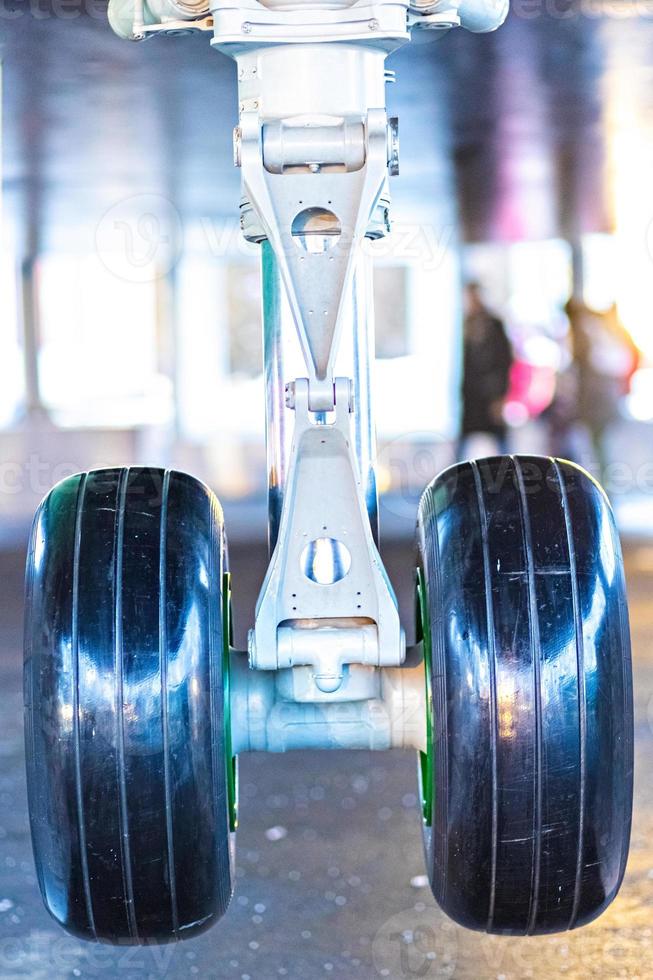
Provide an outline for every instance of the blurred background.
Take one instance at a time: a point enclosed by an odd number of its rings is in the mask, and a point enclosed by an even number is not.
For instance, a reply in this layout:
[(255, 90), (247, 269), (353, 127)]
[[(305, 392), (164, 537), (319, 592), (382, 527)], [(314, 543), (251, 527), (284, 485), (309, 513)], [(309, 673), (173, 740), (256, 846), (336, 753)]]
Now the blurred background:
[[(505, 427), (505, 445), (513, 450), (560, 451), (601, 473), (625, 520), (633, 521), (653, 482), (648, 446), (653, 410), (653, 208), (650, 75), (653, 64), (653, 8), (626, 0), (570, 6), (568, 0), (520, 0), (507, 25), (492, 37), (453, 32), (440, 41), (409, 46), (391, 59), (399, 83), (389, 87), (390, 110), (401, 118), (401, 178), (392, 181), (394, 233), (369, 248), (376, 258), (377, 396), (381, 488), (388, 494), (417, 495), (434, 472), (461, 451), (487, 450), (487, 439), (460, 446), (460, 429), (483, 424), (486, 405), (466, 416), (464, 402), (463, 317), (463, 282), (477, 283), (476, 305), (501, 320), (511, 347), (511, 367), (489, 413)], [(4, 0), (0, 20), (3, 79), (2, 228), (0, 358), (0, 516), (3, 536), (20, 535), (43, 493), (67, 472), (117, 460), (182, 466), (207, 479), (225, 501), (261, 501), (265, 485), (258, 247), (245, 245), (238, 231), (239, 175), (232, 165), (231, 130), (237, 118), (234, 67), (200, 36), (128, 44), (108, 31), (101, 0)], [(493, 361), (491, 336), (485, 350), (478, 325), (469, 327), (470, 356)]]
[[(153, 464), (187, 469), (215, 487), (225, 507), (234, 573), (237, 641), (242, 645), (265, 568), (266, 491), (258, 254), (242, 241), (238, 227), (239, 175), (232, 165), (231, 130), (237, 119), (235, 68), (200, 36), (128, 44), (110, 33), (103, 0), (0, 0), (1, 137), (0, 312), (0, 620), (0, 977), (181, 976), (221, 977), (408, 976), (501, 977), (576, 975), (650, 977), (653, 915), (652, 779), (640, 765), (633, 855), (623, 895), (604, 919), (579, 935), (520, 943), (473, 938), (439, 918), (423, 878), (412, 758), (404, 754), (244, 759), (239, 898), (216, 931), (164, 956), (131, 961), (111, 952), (94, 959), (83, 944), (62, 938), (39, 905), (29, 847), (22, 772), (20, 660), (24, 547), (32, 513), (51, 485), (72, 472), (107, 464)], [(394, 232), (375, 245), (376, 397), (384, 553), (410, 630), (413, 525), (419, 493), (437, 471), (457, 458), (501, 450), (558, 453), (586, 465), (607, 487), (624, 536), (634, 615), (639, 757), (650, 759), (653, 671), (648, 661), (653, 512), (653, 7), (649, 0), (517, 0), (506, 26), (489, 37), (453, 32), (437, 42), (410, 45), (390, 59), (398, 81), (388, 89), (390, 111), (401, 119), (401, 177), (392, 181)]]

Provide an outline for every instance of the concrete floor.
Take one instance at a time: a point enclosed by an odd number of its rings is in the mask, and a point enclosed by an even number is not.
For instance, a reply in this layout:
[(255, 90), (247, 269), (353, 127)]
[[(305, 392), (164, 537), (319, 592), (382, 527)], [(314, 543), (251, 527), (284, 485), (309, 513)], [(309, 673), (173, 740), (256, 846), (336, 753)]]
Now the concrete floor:
[[(88, 977), (152, 980), (189, 977), (258, 980), (340, 977), (355, 980), (413, 977), (451, 977), (478, 980), (556, 977), (653, 978), (653, 654), (653, 546), (633, 543), (627, 549), (634, 634), (636, 710), (636, 798), (632, 849), (627, 876), (620, 897), (598, 922), (579, 932), (541, 939), (515, 940), (475, 935), (453, 925), (437, 910), (425, 882), (416, 799), (415, 761), (412, 753), (300, 753), (284, 757), (252, 756), (241, 760), (241, 818), (238, 839), (238, 884), (232, 907), (221, 924), (197, 940), (176, 946), (120, 949), (86, 944), (65, 935), (43, 910), (35, 880), (27, 821), (23, 766), (21, 675), (22, 553), (0, 555), (0, 868), (0, 976), (3, 980)], [(264, 562), (264, 553), (240, 548), (232, 554), (239, 638), (247, 625)], [(405, 609), (410, 603), (410, 548), (395, 546), (385, 556)]]

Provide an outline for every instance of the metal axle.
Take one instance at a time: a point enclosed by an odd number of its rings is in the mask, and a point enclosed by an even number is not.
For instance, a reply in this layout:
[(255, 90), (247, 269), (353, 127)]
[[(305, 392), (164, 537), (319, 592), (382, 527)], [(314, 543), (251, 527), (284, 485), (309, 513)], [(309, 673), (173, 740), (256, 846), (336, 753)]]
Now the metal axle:
[(249, 751), (285, 752), (290, 750), (326, 748), (380, 750), (411, 748), (426, 752), (426, 723), (424, 666), (377, 669), (353, 665), (347, 669), (346, 700), (336, 700), (331, 697), (316, 700), (314, 684), (309, 668), (274, 671), (252, 671), (244, 655), (235, 653), (231, 659), (231, 736), (234, 755)]

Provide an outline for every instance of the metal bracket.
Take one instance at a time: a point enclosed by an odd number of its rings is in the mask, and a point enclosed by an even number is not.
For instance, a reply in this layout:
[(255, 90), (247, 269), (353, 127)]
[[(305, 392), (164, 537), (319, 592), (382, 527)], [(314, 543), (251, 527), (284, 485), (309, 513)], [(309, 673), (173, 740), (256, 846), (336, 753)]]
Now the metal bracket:
[(209, 0), (215, 26), (215, 45), (234, 57), (247, 44), (272, 44), (341, 42), (372, 43), (376, 46), (383, 46), (388, 53), (409, 39), (407, 24), (407, 0), (380, 0), (376, 3), (360, 2), (334, 8), (328, 3), (297, 4), (282, 7), (267, 6), (257, 0)]
[[(241, 112), (240, 128), (243, 191), (253, 207), (277, 258), (309, 372), (310, 408), (314, 411), (333, 409), (330, 386), (338, 343), (338, 332), (344, 295), (351, 282), (355, 252), (365, 236), (373, 214), (386, 183), (388, 170), (388, 122), (385, 110), (371, 108), (360, 127), (365, 139), (363, 149), (364, 163), (355, 170), (332, 173), (273, 173), (265, 167), (264, 129), (257, 109)], [(320, 243), (311, 241), (319, 237), (320, 224), (325, 232)], [(319, 144), (313, 153), (319, 159)]]
[(337, 378), (335, 384), (335, 419), (325, 423), (310, 416), (308, 379), (300, 379), (294, 384), (295, 432), (277, 545), (262, 590), (256, 610), (256, 625), (250, 633), (249, 651), (251, 667), (261, 669), (287, 668), (300, 664), (313, 665), (316, 685), (320, 690), (335, 691), (341, 684), (345, 663), (366, 663), (372, 666), (399, 666), (405, 658), (405, 638), (400, 623), (396, 600), (371, 533), (364, 495), (351, 443), (350, 422), (350, 387), (347, 379)]
[(171, 35), (200, 31), (214, 31), (214, 45), (234, 57), (253, 43), (261, 45), (280, 45), (294, 43), (354, 42), (359, 45), (371, 44), (389, 53), (406, 40), (414, 29), (442, 31), (459, 26), (475, 32), (493, 31), (503, 23), (508, 11), (508, 0), (409, 0), (380, 0), (376, 4), (361, 0), (344, 7), (332, 8), (329, 2), (280, 7), (255, 0), (109, 0), (109, 19), (112, 27), (119, 36), (131, 40), (143, 40), (156, 34)]
[[(152, 36), (156, 34), (168, 36), (177, 35), (185, 35), (197, 32), (211, 32), (215, 29), (213, 19), (209, 14), (208, 16), (190, 21), (176, 20), (163, 21), (157, 24), (143, 24), (140, 28), (140, 33), (143, 37)], [(140, 35), (136, 35), (136, 39), (141, 39)]]

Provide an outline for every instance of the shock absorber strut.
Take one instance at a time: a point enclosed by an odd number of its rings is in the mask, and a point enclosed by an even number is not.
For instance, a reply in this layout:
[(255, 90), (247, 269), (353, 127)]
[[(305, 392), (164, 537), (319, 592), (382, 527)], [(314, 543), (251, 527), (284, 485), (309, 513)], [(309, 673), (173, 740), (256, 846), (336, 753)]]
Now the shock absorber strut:
[[(249, 639), (249, 665), (256, 670), (290, 672), (294, 681), (283, 683), (290, 699), (312, 702), (374, 699), (379, 691), (378, 670), (402, 667), (407, 652), (396, 600), (377, 548), (373, 432), (369, 383), (369, 290), (360, 290), (365, 276), (362, 241), (386, 235), (390, 228), (389, 178), (399, 170), (398, 124), (386, 114), (386, 57), (410, 39), (412, 29), (442, 30), (461, 24), (484, 30), (499, 26), (507, 7), (473, 0), (410, 3), (406, 0), (282, 3), (272, 0), (111, 0), (110, 21), (121, 36), (140, 39), (162, 32), (211, 30), (213, 46), (235, 59), (238, 73), (239, 118), (234, 133), (234, 161), (242, 173), (241, 226), (247, 240), (264, 244), (267, 300), (273, 283), (276, 302), (266, 304), (267, 435), (270, 482), (270, 538), (273, 550)], [(284, 347), (294, 344), (302, 356), (304, 376), (286, 376), (281, 358)]]

